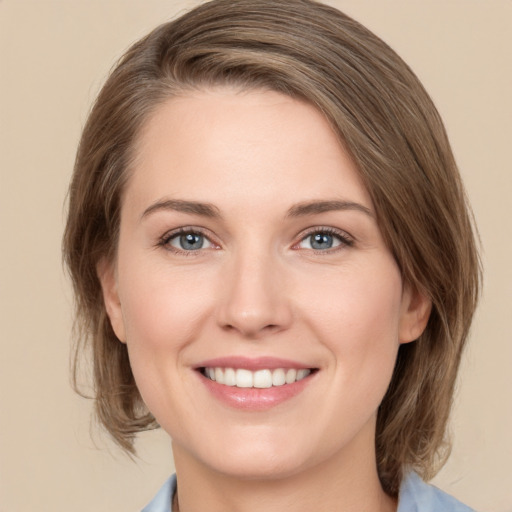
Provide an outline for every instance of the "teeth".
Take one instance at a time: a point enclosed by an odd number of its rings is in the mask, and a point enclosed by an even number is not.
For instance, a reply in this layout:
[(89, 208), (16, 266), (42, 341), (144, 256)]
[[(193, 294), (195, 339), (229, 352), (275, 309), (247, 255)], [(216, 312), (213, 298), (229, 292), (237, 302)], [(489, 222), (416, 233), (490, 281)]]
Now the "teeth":
[(304, 369), (300, 369), (297, 371), (297, 375), (296, 379), (297, 381), (301, 380), (307, 376), (310, 372), (310, 370)]
[(210, 379), (224, 385), (242, 388), (269, 388), (273, 386), (280, 386), (302, 380), (310, 374), (312, 370), (306, 369), (277, 369), (273, 370), (267, 369), (258, 370), (253, 372), (249, 370), (245, 369), (222, 368), (218, 367), (208, 367), (204, 369), (204, 375)]
[(224, 372), (224, 384), (228, 386), (236, 386), (236, 375), (234, 369), (230, 368), (226, 368)]
[(286, 382), (286, 378), (285, 373), (283, 369), (277, 369), (272, 372), (272, 385), (275, 386), (280, 386), (285, 384)]
[[(243, 369), (237, 369), (235, 375), (236, 380), (235, 385), (236, 387), (245, 388), (249, 388), (253, 387), (253, 375), (251, 371)], [(224, 382), (218, 382), (222, 384)]]
[(293, 369), (288, 369), (290, 370), (287, 370), (285, 378), (286, 382), (286, 384), (289, 384), (295, 382), (297, 375), (297, 370)]
[(254, 371), (253, 382), (254, 387), (259, 388), (268, 388), (272, 387), (272, 372), (269, 370), (260, 370), (255, 372)]

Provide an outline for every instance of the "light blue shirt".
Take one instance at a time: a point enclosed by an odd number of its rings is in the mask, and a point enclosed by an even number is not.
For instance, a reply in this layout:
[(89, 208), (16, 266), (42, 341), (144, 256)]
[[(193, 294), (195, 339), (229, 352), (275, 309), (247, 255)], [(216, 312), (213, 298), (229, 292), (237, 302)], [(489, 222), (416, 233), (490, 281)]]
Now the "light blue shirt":
[[(397, 512), (474, 512), (474, 510), (464, 505), (451, 496), (437, 488), (422, 481), (420, 477), (412, 471), (403, 481), (400, 489), (398, 509)], [(163, 486), (151, 502), (141, 512), (172, 512), (172, 498), (176, 489), (176, 477), (174, 474)]]

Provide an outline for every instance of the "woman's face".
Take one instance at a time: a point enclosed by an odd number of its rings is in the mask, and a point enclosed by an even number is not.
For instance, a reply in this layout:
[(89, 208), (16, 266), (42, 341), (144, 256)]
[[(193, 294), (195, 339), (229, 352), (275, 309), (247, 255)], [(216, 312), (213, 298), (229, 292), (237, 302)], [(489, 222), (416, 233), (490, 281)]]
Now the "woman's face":
[(376, 412), (390, 381), (399, 344), (417, 338), (423, 327), (424, 300), (404, 287), (396, 264), (379, 231), (372, 203), (353, 163), (322, 115), (314, 107), (274, 92), (219, 88), (174, 98), (158, 108), (145, 127), (138, 142), (134, 170), (123, 196), (118, 254), (114, 267), (99, 265), (107, 309), (117, 336), (127, 345), (134, 375), (144, 401), (173, 441), (175, 456), (227, 474), (250, 477), (289, 475), (335, 459), (346, 460), (373, 451)]

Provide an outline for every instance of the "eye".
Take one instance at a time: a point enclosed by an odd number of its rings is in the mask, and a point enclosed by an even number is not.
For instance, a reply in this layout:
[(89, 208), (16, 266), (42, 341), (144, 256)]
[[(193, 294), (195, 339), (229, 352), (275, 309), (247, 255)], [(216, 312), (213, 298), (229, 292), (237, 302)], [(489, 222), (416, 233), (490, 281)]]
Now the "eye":
[(319, 229), (309, 233), (298, 243), (296, 247), (302, 249), (307, 249), (317, 251), (328, 251), (343, 246), (349, 246), (353, 245), (353, 241), (345, 234), (336, 230), (328, 229)]
[(182, 230), (165, 235), (161, 241), (161, 245), (177, 252), (189, 252), (198, 251), (202, 249), (208, 249), (214, 247), (213, 243), (203, 234), (199, 232), (190, 230)]

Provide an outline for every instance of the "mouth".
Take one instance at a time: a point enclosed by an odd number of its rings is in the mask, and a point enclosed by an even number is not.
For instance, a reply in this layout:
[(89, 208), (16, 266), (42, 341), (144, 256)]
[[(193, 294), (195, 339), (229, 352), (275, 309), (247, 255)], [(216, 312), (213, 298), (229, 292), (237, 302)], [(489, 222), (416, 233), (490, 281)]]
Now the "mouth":
[(242, 356), (228, 356), (202, 361), (194, 369), (205, 387), (213, 397), (228, 407), (245, 411), (265, 411), (284, 403), (304, 393), (306, 389), (312, 386), (321, 368), (315, 367), (309, 367), (301, 362), (273, 357), (264, 357), (249, 358)]
[(221, 385), (230, 387), (241, 388), (247, 388), (266, 389), (274, 387), (280, 387), (293, 384), (297, 382), (301, 381), (318, 370), (314, 368), (264, 368), (253, 371), (245, 368), (238, 368), (214, 366), (208, 366), (197, 369), (204, 377)]

